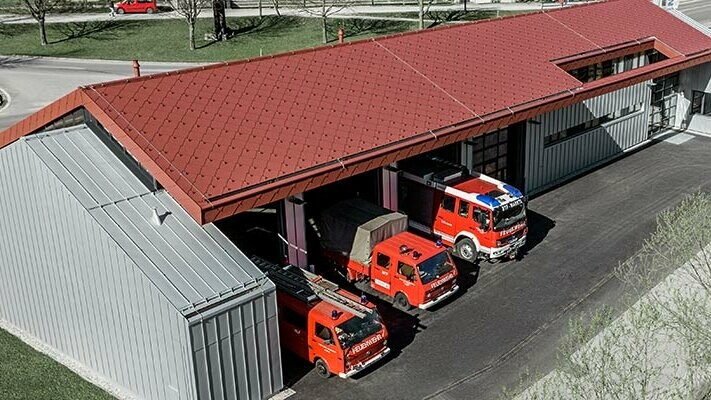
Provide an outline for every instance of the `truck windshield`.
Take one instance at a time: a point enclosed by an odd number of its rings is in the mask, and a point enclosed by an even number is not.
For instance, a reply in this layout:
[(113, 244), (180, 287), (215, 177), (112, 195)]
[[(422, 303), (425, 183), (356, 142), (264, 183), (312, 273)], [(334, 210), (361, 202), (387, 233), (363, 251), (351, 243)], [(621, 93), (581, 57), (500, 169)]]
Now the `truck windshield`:
[(382, 329), (379, 316), (376, 310), (374, 308), (372, 313), (366, 314), (364, 318), (362, 318), (355, 316), (347, 321), (339, 325), (335, 329), (340, 346), (344, 349), (349, 348), (362, 341), (366, 338), (378, 332)]
[(494, 225), (494, 231), (500, 231), (508, 228), (526, 218), (525, 206), (522, 201), (514, 202), (510, 207), (502, 208), (498, 208), (493, 211)]
[(426, 284), (443, 275), (451, 271), (452, 267), (446, 252), (442, 252), (417, 265), (420, 278), (423, 284)]

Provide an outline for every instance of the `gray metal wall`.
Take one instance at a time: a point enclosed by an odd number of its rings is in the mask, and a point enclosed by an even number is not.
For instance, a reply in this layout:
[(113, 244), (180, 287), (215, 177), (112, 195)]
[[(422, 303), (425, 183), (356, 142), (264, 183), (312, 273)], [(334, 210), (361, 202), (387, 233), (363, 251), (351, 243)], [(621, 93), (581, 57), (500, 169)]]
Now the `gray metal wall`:
[(29, 148), (22, 139), (0, 151), (0, 318), (26, 332), (106, 379), (146, 399), (194, 399), (195, 391), (190, 359), (187, 321), (152, 285), (120, 247), (102, 230), (89, 214)]
[[(651, 91), (646, 82), (626, 88), (533, 118), (540, 123), (527, 123), (525, 165), (526, 193), (534, 194), (595, 166), (646, 140)], [(600, 127), (548, 147), (544, 147), (544, 135), (550, 132), (558, 132), (596, 118), (640, 103), (644, 104), (644, 110), (610, 122)]]
[(273, 284), (269, 283), (271, 289), (265, 288), (266, 293), (260, 293), (251, 299), (238, 305), (211, 310), (209, 315), (199, 315), (190, 319), (190, 327), (194, 366), (199, 400), (258, 399), (265, 398), (283, 387), (279, 346), (276, 304), (276, 294)]
[(689, 129), (706, 133), (711, 133), (711, 125), (709, 122), (710, 117), (706, 116), (690, 115), (690, 108), (693, 90), (707, 93), (711, 93), (711, 63), (707, 63), (680, 72), (679, 87), (680, 93), (677, 107), (676, 128)]

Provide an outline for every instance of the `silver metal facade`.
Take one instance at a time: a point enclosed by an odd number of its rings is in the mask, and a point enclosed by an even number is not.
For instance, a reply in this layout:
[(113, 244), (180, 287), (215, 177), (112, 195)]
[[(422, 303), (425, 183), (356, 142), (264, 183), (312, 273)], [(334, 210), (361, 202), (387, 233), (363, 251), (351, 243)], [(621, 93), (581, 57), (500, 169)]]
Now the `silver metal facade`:
[[(199, 400), (261, 399), (279, 390), (283, 386), (280, 365), (280, 356), (276, 303), (276, 292), (258, 293), (252, 299), (220, 308), (209, 314), (196, 316), (190, 320), (190, 329), (195, 373)], [(249, 368), (255, 365), (262, 368)]]
[[(232, 309), (245, 307), (275, 309), (274, 287), (252, 263), (212, 225), (201, 227), (164, 191), (149, 192), (87, 127), (30, 136), (0, 150), (0, 266), (0, 318), (39, 340), (124, 390), (146, 399), (198, 399), (198, 382), (193, 360), (194, 350), (189, 327), (196, 316), (218, 318)], [(282, 384), (275, 311), (271, 324), (267, 313), (255, 314), (248, 322), (269, 327), (250, 331), (236, 319), (231, 331), (236, 340), (259, 342), (265, 344), (243, 358), (234, 357), (230, 369), (249, 371), (250, 378), (269, 378), (264, 382), (249, 382), (263, 390), (259, 398), (281, 389)], [(159, 225), (151, 219), (154, 207), (163, 217)], [(212, 369), (210, 374), (225, 375), (222, 369)], [(255, 391), (250, 391), (248, 396), (234, 398), (254, 398)]]
[[(647, 83), (641, 83), (615, 92), (584, 101), (563, 109), (553, 111), (534, 118), (528, 123), (526, 128), (525, 163), (524, 169), (526, 190), (527, 194), (534, 194), (596, 166), (647, 140), (649, 109), (651, 90)], [(642, 110), (609, 122), (578, 135), (548, 146), (544, 144), (545, 135), (562, 131), (587, 121), (642, 103)]]

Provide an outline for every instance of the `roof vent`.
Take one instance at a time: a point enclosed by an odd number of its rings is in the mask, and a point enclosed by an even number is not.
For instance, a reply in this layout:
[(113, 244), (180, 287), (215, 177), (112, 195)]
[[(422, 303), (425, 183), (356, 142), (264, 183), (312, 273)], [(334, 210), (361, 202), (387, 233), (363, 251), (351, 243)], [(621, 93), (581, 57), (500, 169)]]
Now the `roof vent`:
[(159, 213), (158, 212), (157, 208), (153, 208), (151, 218), (151, 222), (156, 226), (161, 226), (163, 221), (163, 219)]

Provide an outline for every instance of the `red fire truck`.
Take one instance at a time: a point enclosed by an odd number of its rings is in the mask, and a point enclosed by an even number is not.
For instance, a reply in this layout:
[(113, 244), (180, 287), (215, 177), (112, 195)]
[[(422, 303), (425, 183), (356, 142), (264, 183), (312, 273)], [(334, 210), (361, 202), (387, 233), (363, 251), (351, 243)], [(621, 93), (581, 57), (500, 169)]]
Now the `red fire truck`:
[(514, 258), (519, 250), (526, 243), (527, 227), (525, 198), (518, 189), (488, 176), (477, 173), (469, 173), (465, 167), (434, 160), (421, 160), (410, 165), (404, 165), (400, 185), (399, 208), (409, 216), (411, 227), (424, 233), (433, 235), (449, 246), (453, 247), (455, 254), (461, 258), (473, 262), (482, 257), (492, 261), (504, 258)]
[(376, 308), (365, 296), (359, 297), (340, 288), (335, 284), (319, 276), (291, 265), (283, 267), (253, 256), (252, 261), (277, 285), (277, 306), (278, 310), (281, 347), (314, 364), (317, 375), (327, 378), (334, 374), (345, 379), (369, 367), (389, 354), (390, 350), (387, 344), (388, 333), (379, 316)]
[(340, 268), (344, 268), (349, 281), (368, 280), (372, 289), (387, 296), (399, 309), (408, 310), (412, 305), (424, 310), (429, 308), (454, 294), (459, 288), (456, 282), (458, 272), (448, 252), (440, 245), (421, 237), (406, 231), (408, 226), (407, 216), (377, 206), (360, 199), (351, 199), (336, 204), (322, 213), (320, 236), (325, 256)]

